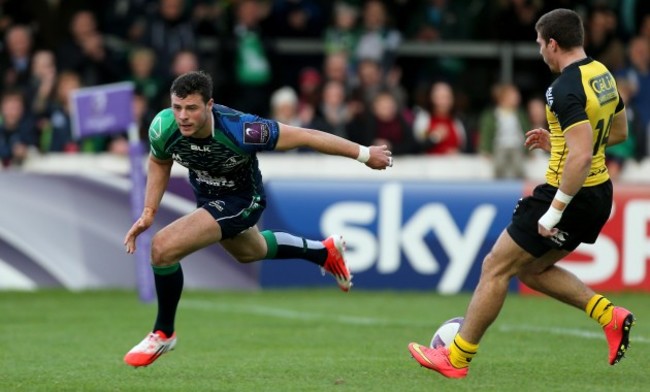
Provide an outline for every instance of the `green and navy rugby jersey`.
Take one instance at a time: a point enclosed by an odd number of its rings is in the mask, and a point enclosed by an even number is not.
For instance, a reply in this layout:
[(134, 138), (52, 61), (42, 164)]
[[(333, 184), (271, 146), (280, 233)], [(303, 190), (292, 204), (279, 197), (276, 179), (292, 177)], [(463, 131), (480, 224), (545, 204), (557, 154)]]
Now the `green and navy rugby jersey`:
[(189, 180), (196, 194), (207, 196), (217, 196), (236, 193), (250, 194), (264, 196), (261, 171), (259, 170), (256, 152), (275, 149), (279, 134), (278, 122), (235, 110), (222, 105), (214, 104), (212, 110), (214, 125), (212, 137), (203, 139), (184, 137), (181, 133), (176, 122), (171, 108), (163, 109), (153, 120), (149, 129), (149, 139), (153, 156), (162, 160), (172, 160), (189, 169)]

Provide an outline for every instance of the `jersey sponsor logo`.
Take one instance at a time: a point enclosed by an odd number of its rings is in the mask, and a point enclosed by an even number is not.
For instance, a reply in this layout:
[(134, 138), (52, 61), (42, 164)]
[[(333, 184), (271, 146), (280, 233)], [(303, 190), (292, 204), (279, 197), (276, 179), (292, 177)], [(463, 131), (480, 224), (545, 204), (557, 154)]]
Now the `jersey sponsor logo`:
[(553, 104), (554, 101), (552, 87), (549, 87), (546, 92), (545, 95), (547, 101), (547, 105), (551, 108)]
[(229, 158), (220, 166), (225, 169), (231, 169), (247, 161), (248, 160), (244, 157), (233, 156)]
[(190, 144), (190, 147), (192, 151), (208, 152), (212, 151), (210, 149), (210, 146), (208, 145), (201, 146), (193, 144)]
[(235, 186), (235, 182), (233, 180), (229, 180), (225, 177), (221, 176), (217, 177), (212, 176), (209, 172), (205, 171), (197, 170), (193, 170), (196, 175), (196, 179), (197, 183), (202, 183), (210, 186), (219, 187), (224, 187), (231, 188)]
[(595, 94), (601, 106), (609, 102), (616, 100), (617, 94), (615, 83), (613, 78), (610, 73), (604, 73), (593, 78), (589, 80), (589, 84), (591, 88)]
[(244, 130), (243, 138), (243, 142), (246, 144), (264, 145), (268, 142), (270, 135), (270, 131), (268, 125), (264, 123), (260, 122), (254, 122), (250, 123), (244, 123), (243, 132)]

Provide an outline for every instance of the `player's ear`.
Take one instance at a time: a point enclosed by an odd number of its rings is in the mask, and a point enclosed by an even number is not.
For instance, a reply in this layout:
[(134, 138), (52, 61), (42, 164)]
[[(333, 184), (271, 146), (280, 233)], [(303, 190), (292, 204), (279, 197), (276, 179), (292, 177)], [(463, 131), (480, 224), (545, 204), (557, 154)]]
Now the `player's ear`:
[(206, 107), (210, 110), (211, 110), (214, 103), (214, 99), (213, 98), (209, 98), (211, 99), (206, 103)]

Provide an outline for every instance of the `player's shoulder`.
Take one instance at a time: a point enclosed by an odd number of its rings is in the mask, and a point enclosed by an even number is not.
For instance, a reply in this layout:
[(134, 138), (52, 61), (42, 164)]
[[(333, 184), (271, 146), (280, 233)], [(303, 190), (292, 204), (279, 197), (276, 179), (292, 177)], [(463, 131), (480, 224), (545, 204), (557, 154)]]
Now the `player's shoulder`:
[(178, 126), (174, 117), (173, 112), (171, 108), (167, 108), (162, 110), (155, 116), (150, 125), (149, 130), (149, 138), (151, 141), (162, 140), (166, 139), (178, 129)]
[(212, 108), (213, 114), (219, 118), (234, 120), (238, 119), (246, 115), (246, 113), (240, 111), (224, 105), (220, 104), (214, 104)]

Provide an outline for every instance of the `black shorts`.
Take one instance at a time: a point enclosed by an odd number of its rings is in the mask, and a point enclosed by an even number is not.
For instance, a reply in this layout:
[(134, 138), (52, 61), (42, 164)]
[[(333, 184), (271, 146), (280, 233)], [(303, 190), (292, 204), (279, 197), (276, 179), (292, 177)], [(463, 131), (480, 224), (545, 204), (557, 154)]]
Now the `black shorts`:
[(231, 238), (253, 226), (258, 222), (266, 205), (266, 200), (262, 197), (258, 195), (231, 195), (213, 196), (197, 195), (197, 207), (203, 208), (209, 212), (220, 225), (222, 233), (222, 239), (227, 239)]
[(538, 234), (538, 221), (548, 209), (558, 188), (548, 184), (543, 184), (536, 187), (531, 196), (520, 199), (514, 211), (511, 223), (507, 228), (508, 233), (519, 246), (536, 257), (540, 257), (551, 249), (575, 250), (582, 243), (594, 243), (602, 228), (609, 218), (612, 206), (612, 199), (613, 193), (612, 184), (610, 180), (592, 187), (583, 187), (575, 196), (564, 212), (560, 221), (556, 226), (559, 230), (558, 234), (551, 238), (545, 238)]

